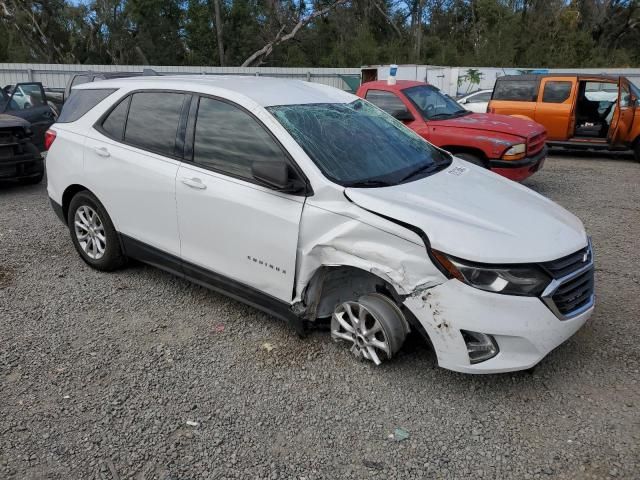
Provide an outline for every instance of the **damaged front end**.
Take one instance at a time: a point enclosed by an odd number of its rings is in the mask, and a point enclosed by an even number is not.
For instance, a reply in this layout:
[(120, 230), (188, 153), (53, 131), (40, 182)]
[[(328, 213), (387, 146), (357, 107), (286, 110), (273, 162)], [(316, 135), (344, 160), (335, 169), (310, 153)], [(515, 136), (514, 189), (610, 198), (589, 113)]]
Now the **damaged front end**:
[(40, 182), (44, 173), (44, 167), (43, 160), (38, 149), (32, 142), (32, 133), (29, 122), (18, 117), (1, 114), (0, 119), (0, 180), (17, 180), (22, 183), (36, 183)]

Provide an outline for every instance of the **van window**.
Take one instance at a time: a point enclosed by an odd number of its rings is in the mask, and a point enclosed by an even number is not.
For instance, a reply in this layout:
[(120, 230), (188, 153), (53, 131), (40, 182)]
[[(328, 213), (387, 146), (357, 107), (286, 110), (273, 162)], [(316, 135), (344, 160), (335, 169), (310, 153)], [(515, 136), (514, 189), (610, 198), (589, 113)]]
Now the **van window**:
[(398, 112), (403, 112), (407, 110), (406, 106), (404, 104), (394, 93), (380, 90), (368, 90), (365, 96), (365, 99), (384, 111), (392, 115)]
[(467, 103), (479, 103), (486, 102), (490, 101), (491, 97), (491, 93), (490, 91), (488, 92), (482, 92), (471, 96), (467, 98)]
[(286, 161), (286, 156), (280, 147), (264, 128), (250, 115), (236, 106), (218, 100), (202, 97), (199, 104), (195, 129), (194, 150), (194, 163), (238, 177), (252, 180), (251, 165), (253, 161)]
[(493, 93), (493, 100), (503, 100), (518, 101), (535, 102), (537, 94), (537, 80), (508, 80), (502, 81), (498, 80), (495, 85), (495, 89)]
[(57, 119), (57, 123), (69, 123), (78, 120), (105, 98), (115, 91), (115, 89), (93, 89), (89, 90), (73, 90), (67, 101), (64, 103), (62, 111)]
[(109, 114), (102, 124), (102, 128), (107, 135), (114, 139), (121, 141), (123, 137), (124, 129), (128, 107), (130, 102), (131, 96), (128, 96), (118, 104)]
[(142, 92), (133, 94), (127, 119), (124, 139), (126, 143), (164, 155), (174, 156), (175, 142), (184, 99), (185, 95), (180, 93), (156, 92)]
[(571, 91), (572, 86), (572, 82), (566, 81), (548, 81), (545, 85), (543, 93), (543, 97), (542, 101), (546, 103), (562, 103), (569, 98)]

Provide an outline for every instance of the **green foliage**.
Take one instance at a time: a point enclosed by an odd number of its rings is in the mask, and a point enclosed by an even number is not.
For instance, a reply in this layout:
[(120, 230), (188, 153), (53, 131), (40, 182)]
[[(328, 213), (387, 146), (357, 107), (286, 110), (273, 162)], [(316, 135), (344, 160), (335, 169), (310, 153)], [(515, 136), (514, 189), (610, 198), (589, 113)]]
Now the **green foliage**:
[[(239, 65), (254, 52), (292, 30), (300, 20), (304, 24), (293, 38), (278, 44), (255, 64), (278, 66), (354, 66), (383, 63), (417, 63), (441, 65), (544, 67), (640, 66), (640, 1), (633, 0), (351, 0), (306, 23), (304, 18), (337, 0), (220, 0), (221, 25), (216, 26), (213, 0), (3, 0), (6, 9), (0, 9), (0, 61), (128, 64), (219, 65), (217, 32), (222, 32), (224, 57), (226, 65)], [(468, 85), (478, 85), (470, 69), (465, 77)]]

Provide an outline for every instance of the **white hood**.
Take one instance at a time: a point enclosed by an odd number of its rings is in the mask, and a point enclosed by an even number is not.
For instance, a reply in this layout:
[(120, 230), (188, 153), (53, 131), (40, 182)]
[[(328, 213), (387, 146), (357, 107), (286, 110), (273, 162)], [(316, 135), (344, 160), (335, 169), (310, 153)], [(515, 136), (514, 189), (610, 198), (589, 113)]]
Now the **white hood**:
[(483, 263), (524, 263), (554, 260), (579, 250), (587, 244), (587, 237), (581, 221), (575, 216), (550, 200), (523, 186), (461, 160), (454, 159), (452, 165), (440, 172), (420, 180), (391, 187), (377, 188), (347, 188), (345, 193), (354, 203), (365, 209), (403, 222), (421, 229), (428, 237), (433, 248), (460, 258)]

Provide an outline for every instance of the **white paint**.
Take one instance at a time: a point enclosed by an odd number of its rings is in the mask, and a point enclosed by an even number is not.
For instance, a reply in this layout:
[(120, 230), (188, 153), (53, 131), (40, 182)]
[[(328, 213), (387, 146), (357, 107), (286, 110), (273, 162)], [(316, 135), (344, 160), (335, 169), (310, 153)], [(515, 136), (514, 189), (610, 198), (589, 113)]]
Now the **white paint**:
[[(586, 246), (587, 238), (580, 220), (559, 206), (523, 186), (456, 158), (449, 168), (426, 178), (394, 187), (359, 189), (342, 187), (328, 180), (263, 105), (346, 102), (356, 98), (333, 89), (292, 81), (265, 79), (155, 77), (143, 79), (119, 79), (78, 88), (101, 88), (108, 84), (120, 89), (74, 123), (53, 125), (58, 135), (47, 157), (48, 195), (60, 205), (65, 188), (77, 182), (94, 192), (107, 209), (118, 231), (294, 305), (304, 299), (303, 292), (319, 267), (348, 266), (370, 272), (392, 285), (431, 337), (441, 367), (475, 373), (516, 370), (531, 367), (583, 324), (591, 312), (560, 322), (538, 298), (491, 294), (446, 278), (431, 261), (422, 238), (404, 223), (423, 230), (434, 248), (461, 258), (484, 263), (522, 263), (555, 260)], [(201, 92), (225, 98), (251, 111), (276, 137), (307, 176), (315, 194), (309, 198), (296, 197), (109, 140), (92, 127), (102, 114), (122, 97), (139, 88)], [(460, 328), (495, 335), (501, 350), (499, 356), (477, 365), (470, 366)], [(96, 153), (96, 148), (108, 150), (108, 157)]]

